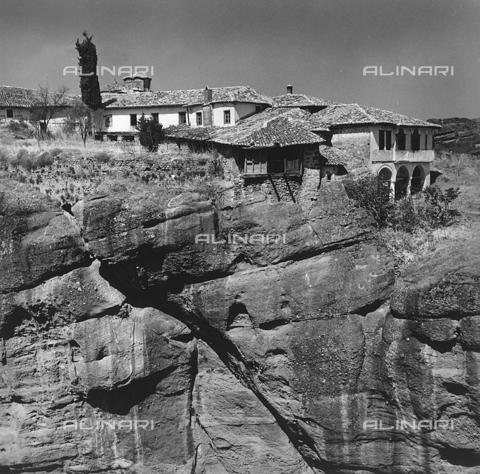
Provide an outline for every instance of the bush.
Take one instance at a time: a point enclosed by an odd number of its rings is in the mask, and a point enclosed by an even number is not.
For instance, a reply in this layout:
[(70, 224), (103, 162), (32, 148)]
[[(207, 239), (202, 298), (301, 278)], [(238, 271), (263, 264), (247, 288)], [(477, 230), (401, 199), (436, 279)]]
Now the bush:
[(52, 165), (54, 160), (53, 159), (49, 152), (45, 151), (38, 155), (34, 164), (34, 168), (48, 167)]
[(94, 159), (100, 163), (109, 163), (111, 159), (111, 157), (107, 152), (103, 151), (102, 152), (96, 153), (93, 157)]
[(8, 167), (9, 160), (7, 152), (1, 149), (0, 150), (0, 166), (6, 168)]
[(379, 228), (388, 226), (392, 217), (394, 205), (390, 197), (390, 191), (388, 187), (384, 185), (374, 176), (368, 176), (355, 181), (345, 181), (345, 187), (348, 197), (356, 201), (357, 205), (370, 213)]
[(63, 151), (61, 148), (53, 148), (55, 149), (50, 150), (50, 155), (54, 158), (58, 157)]
[(219, 153), (215, 153), (212, 158), (208, 160), (207, 168), (206, 169), (206, 173), (208, 176), (217, 177), (223, 180), (224, 174), (223, 164), (221, 159), (218, 154)]
[(460, 193), (459, 188), (449, 188), (443, 192), (436, 186), (429, 186), (423, 193), (424, 198), (427, 205), (426, 217), (431, 227), (434, 228), (442, 227), (450, 225), (460, 216), (460, 212), (456, 209), (452, 207), (452, 203), (457, 199)]
[(149, 152), (157, 152), (159, 144), (163, 142), (165, 137), (163, 126), (154, 117), (146, 118), (143, 113), (137, 124), (136, 128), (139, 132), (139, 140), (141, 145)]
[(14, 132), (18, 132), (27, 131), (29, 130), (29, 126), (26, 122), (22, 120), (18, 121), (13, 121), (13, 120), (9, 122), (7, 127), (9, 131)]
[(36, 156), (28, 152), (25, 148), (18, 149), (18, 151), (14, 159), (11, 160), (11, 164), (14, 166), (23, 168), (27, 171), (31, 171), (38, 168), (48, 167), (53, 164), (53, 159), (49, 152), (45, 151)]
[(30, 171), (35, 167), (35, 164), (33, 159), (29, 153), (25, 148), (22, 148), (17, 151), (16, 158), (11, 162), (15, 166), (20, 166), (24, 168), (25, 170)]
[(345, 188), (349, 197), (356, 201), (357, 205), (371, 214), (378, 228), (390, 228), (399, 232), (413, 233), (421, 229), (434, 229), (450, 225), (457, 219), (460, 214), (458, 210), (452, 207), (452, 203), (460, 194), (459, 189), (450, 188), (443, 192), (437, 186), (430, 186), (414, 197), (410, 196), (394, 201), (390, 195), (390, 189), (381, 182), (373, 175), (356, 181), (345, 181)]

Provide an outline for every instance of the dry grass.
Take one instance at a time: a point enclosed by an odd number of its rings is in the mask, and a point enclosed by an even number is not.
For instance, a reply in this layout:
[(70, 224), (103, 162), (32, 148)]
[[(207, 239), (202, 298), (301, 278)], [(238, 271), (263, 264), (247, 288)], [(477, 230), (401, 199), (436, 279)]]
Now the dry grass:
[(72, 204), (92, 194), (118, 192), (137, 192), (142, 189), (165, 194), (165, 201), (185, 192), (196, 192), (211, 198), (215, 197), (212, 186), (212, 176), (202, 177), (195, 176), (196, 171), (214, 158), (206, 153), (192, 154), (184, 150), (179, 151), (177, 145), (162, 145), (158, 153), (147, 153), (139, 146), (130, 143), (126, 144), (126, 149), (118, 142), (101, 142), (88, 139), (85, 147), (80, 137), (62, 137), (49, 141), (38, 142), (34, 139), (24, 140), (12, 140), (0, 131), (0, 178), (5, 178), (22, 183), (48, 196), (59, 204), (68, 202)]

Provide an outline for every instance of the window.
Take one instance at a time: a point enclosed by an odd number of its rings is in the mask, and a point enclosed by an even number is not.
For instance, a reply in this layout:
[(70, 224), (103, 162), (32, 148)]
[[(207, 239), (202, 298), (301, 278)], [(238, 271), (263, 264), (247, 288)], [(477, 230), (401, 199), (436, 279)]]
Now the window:
[(279, 173), (283, 173), (286, 167), (284, 153), (282, 149), (272, 150), (269, 155), (268, 165), (268, 173), (274, 174)]
[(153, 119), (157, 122), (159, 121), (159, 113), (152, 113), (151, 115)]
[(388, 130), (379, 130), (379, 149), (382, 150), (391, 150), (392, 146), (392, 132)]
[(111, 126), (112, 119), (111, 115), (107, 115), (103, 118), (105, 118), (105, 128), (107, 128)]
[(416, 129), (415, 129), (411, 136), (411, 149), (412, 151), (416, 151), (420, 150), (420, 135), (418, 130)]
[(6, 109), (6, 118), (13, 118), (14, 116), (13, 109)]
[(296, 172), (300, 171), (300, 160), (298, 154), (288, 148), (281, 148), (277, 149), (272, 149), (268, 150), (264, 149), (245, 149), (245, 159), (244, 174), (277, 174), (288, 172)]
[(231, 114), (230, 110), (225, 110), (224, 113), (224, 124), (230, 124), (231, 122)]
[(398, 134), (397, 135), (397, 149), (400, 150), (405, 150), (406, 146), (406, 137), (404, 132), (403, 129), (400, 129)]
[(201, 126), (203, 122), (202, 113), (203, 112), (197, 112), (196, 115), (196, 124), (199, 126)]
[(179, 112), (179, 125), (185, 124), (187, 123), (186, 112)]
[(298, 154), (295, 150), (290, 147), (282, 147), (280, 148), (276, 148), (269, 150), (268, 161), (267, 165), (268, 173), (274, 174), (278, 173), (291, 172), (296, 172), (300, 170), (300, 162)]
[(135, 114), (130, 114), (130, 125), (132, 126), (136, 126), (137, 124), (137, 115)]
[(263, 149), (251, 149), (249, 150), (245, 150), (245, 166), (244, 170), (245, 174), (267, 174), (267, 150)]

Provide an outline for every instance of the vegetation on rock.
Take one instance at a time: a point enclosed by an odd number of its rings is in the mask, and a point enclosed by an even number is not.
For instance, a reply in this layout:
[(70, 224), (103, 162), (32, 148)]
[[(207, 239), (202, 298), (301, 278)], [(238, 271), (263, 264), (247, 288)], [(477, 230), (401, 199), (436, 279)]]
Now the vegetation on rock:
[(397, 231), (412, 233), (421, 229), (426, 230), (452, 225), (461, 213), (452, 205), (460, 193), (459, 188), (449, 188), (444, 191), (436, 186), (429, 186), (423, 192), (397, 200), (392, 200), (389, 187), (380, 181), (374, 176), (368, 176), (355, 181), (346, 181), (345, 186), (347, 193), (351, 199), (355, 200), (358, 206), (368, 211), (372, 216), (378, 228), (391, 228)]

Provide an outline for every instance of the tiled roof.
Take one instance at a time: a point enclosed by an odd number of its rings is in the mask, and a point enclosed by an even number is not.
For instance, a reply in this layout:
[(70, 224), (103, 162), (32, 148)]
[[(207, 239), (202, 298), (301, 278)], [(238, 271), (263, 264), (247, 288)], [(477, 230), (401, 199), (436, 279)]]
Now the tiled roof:
[(239, 121), (234, 127), (208, 127), (205, 133), (197, 131), (203, 128), (170, 127), (166, 129), (167, 135), (173, 138), (184, 138), (192, 140), (207, 140), (218, 143), (238, 146), (263, 148), (277, 146), (289, 146), (303, 144), (318, 144), (324, 141), (321, 137), (311, 131), (310, 114), (298, 108), (269, 108), (264, 111)]
[(346, 152), (335, 147), (322, 144), (318, 146), (319, 148), (320, 155), (326, 159), (326, 164), (331, 165), (345, 165), (348, 159)]
[[(9, 86), (0, 86), (0, 107), (18, 107), (31, 108), (40, 97), (38, 90)], [(65, 98), (65, 105), (69, 105), (79, 97), (68, 95)]]
[[(212, 99), (210, 103), (232, 102), (253, 103), (267, 105), (272, 105), (272, 101), (271, 98), (260, 93), (248, 86), (233, 86), (231, 87), (226, 87), (212, 88)], [(201, 94), (197, 94), (195, 98), (189, 102), (186, 102), (186, 105), (198, 105), (204, 103), (204, 89), (200, 89)]]
[(274, 107), (303, 107), (324, 106), (333, 105), (336, 103), (322, 99), (321, 99), (303, 94), (292, 94), (294, 93), (277, 96), (272, 98)]
[[(121, 94), (109, 93), (102, 93), (103, 102), (114, 98), (118, 100), (112, 104), (108, 108), (146, 107), (163, 106), (178, 106), (203, 104), (204, 100), (204, 89), (193, 89), (191, 90), (184, 90), (164, 91)], [(212, 88), (212, 99), (211, 103), (226, 102), (247, 102), (267, 105), (271, 105), (271, 99), (257, 92), (249, 86), (235, 86), (233, 87), (226, 87)]]
[(412, 118), (396, 113), (368, 106), (362, 106), (358, 104), (337, 104), (313, 114), (312, 119), (321, 127), (332, 127), (344, 125), (371, 124), (379, 124), (384, 123), (393, 124), (399, 126), (413, 126), (439, 128), (438, 125), (418, 119)]
[(19, 87), (5, 86), (0, 86), (0, 107), (25, 107), (30, 108), (33, 104), (38, 96), (37, 90), (23, 88)]
[(179, 125), (177, 126), (170, 126), (164, 129), (166, 136), (170, 138), (176, 138), (192, 140), (205, 141), (211, 141), (215, 136), (224, 127), (206, 126), (192, 128), (187, 125)]
[(105, 86), (101, 88), (101, 93), (127, 93), (123, 84), (121, 84), (114, 79), (113, 83), (108, 84)]

